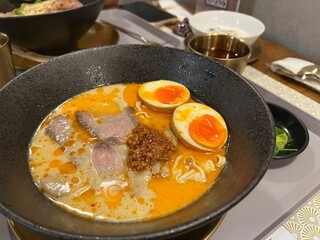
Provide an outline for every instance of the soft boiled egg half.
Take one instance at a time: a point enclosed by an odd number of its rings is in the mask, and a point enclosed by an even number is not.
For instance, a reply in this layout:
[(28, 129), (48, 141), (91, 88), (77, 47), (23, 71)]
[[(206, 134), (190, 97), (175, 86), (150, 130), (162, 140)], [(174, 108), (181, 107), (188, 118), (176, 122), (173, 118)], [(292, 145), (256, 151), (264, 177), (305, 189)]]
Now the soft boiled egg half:
[(156, 111), (165, 112), (173, 112), (175, 108), (186, 102), (190, 99), (190, 93), (188, 89), (183, 85), (179, 83), (173, 81), (167, 80), (159, 80), (155, 81), (147, 82), (140, 86), (138, 90), (138, 94), (140, 98), (145, 104), (151, 108)]
[(173, 114), (172, 125), (172, 130), (178, 139), (186, 145), (193, 148), (200, 150), (207, 151), (213, 151), (221, 149), (225, 144), (227, 140), (228, 136), (228, 132), (226, 124), (222, 116), (218, 112), (206, 105), (198, 103), (186, 103), (176, 108)]

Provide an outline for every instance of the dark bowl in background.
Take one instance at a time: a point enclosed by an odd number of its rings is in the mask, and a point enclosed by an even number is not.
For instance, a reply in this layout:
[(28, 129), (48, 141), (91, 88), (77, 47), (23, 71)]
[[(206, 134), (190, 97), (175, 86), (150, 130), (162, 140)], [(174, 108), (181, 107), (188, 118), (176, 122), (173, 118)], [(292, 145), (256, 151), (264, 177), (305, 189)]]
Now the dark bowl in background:
[[(19, 46), (38, 53), (55, 55), (65, 53), (75, 49), (77, 40), (82, 37), (94, 23), (99, 14), (102, 9), (104, 4), (104, 0), (79, 0), (84, 6), (78, 8), (49, 14), (45, 14), (28, 16), (6, 17), (0, 17), (0, 31), (5, 33), (10, 37), (11, 42)], [(0, 7), (0, 12), (8, 12), (21, 5), (22, 0), (1, 0)]]
[(302, 120), (298, 118), (295, 114), (288, 110), (276, 104), (272, 103), (267, 103), (270, 109), (273, 116), (276, 127), (283, 129), (292, 140), (292, 142), (288, 144), (288, 147), (298, 149), (297, 151), (291, 152), (280, 152), (272, 158), (276, 160), (281, 160), (290, 159), (294, 158), (303, 152), (308, 145), (309, 141), (309, 135), (308, 130)]
[[(133, 45), (117, 45), (108, 47), (94, 48), (74, 52), (55, 58), (24, 72), (0, 90), (0, 196), (0, 211), (14, 221), (38, 232), (63, 239), (162, 239), (187, 233), (211, 222), (225, 213), (247, 196), (255, 187), (265, 174), (272, 160), (275, 144), (274, 122), (269, 108), (258, 92), (242, 77), (216, 61), (182, 50), (159, 46)], [(181, 210), (167, 216), (150, 221), (127, 223), (117, 223), (93, 221), (78, 217), (62, 209), (43, 196), (33, 182), (29, 170), (28, 159), (29, 143), (39, 125), (50, 112), (68, 99), (87, 90), (114, 83), (140, 83), (158, 79), (168, 79), (182, 83), (190, 90), (192, 97), (217, 110), (224, 118), (228, 126), (229, 136), (226, 158), (227, 163), (218, 180), (203, 197)]]

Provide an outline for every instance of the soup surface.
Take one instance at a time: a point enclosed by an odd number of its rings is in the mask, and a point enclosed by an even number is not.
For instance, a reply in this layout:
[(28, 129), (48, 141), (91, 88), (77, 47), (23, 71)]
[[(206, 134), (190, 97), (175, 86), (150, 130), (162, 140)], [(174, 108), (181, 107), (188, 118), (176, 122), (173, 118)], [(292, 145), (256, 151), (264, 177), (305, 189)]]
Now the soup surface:
[[(163, 111), (159, 108), (154, 109), (139, 97), (138, 91), (142, 84), (115, 84), (94, 89), (78, 95), (62, 104), (49, 115), (38, 128), (30, 144), (30, 170), (35, 183), (44, 195), (63, 208), (80, 216), (96, 220), (115, 221), (139, 221), (161, 217), (179, 210), (198, 199), (208, 190), (217, 179), (225, 163), (225, 138), (221, 143), (213, 145), (203, 141), (211, 141), (208, 135), (203, 136), (202, 131), (206, 132), (211, 127), (202, 124), (203, 119), (210, 123), (214, 122), (209, 110), (198, 117), (202, 110), (195, 110), (189, 111), (190, 107), (207, 107), (195, 103), (191, 98), (185, 98), (181, 104), (179, 112), (175, 109)], [(166, 104), (178, 95), (182, 100), (181, 93), (174, 92), (177, 87), (169, 87), (170, 94), (164, 93), (168, 89), (161, 88), (160, 94), (162, 99), (165, 97)], [(193, 112), (197, 120), (188, 129), (190, 118), (183, 118), (187, 111)], [(227, 138), (227, 132), (220, 133), (221, 127), (212, 136), (217, 141), (218, 135)], [(150, 92), (145, 96), (151, 96)]]

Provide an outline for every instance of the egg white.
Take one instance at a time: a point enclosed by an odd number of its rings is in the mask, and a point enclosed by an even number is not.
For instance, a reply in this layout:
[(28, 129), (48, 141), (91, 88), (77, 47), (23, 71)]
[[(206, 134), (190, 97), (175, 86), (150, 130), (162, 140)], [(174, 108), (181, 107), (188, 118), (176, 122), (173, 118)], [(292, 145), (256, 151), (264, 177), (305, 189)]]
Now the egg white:
[(206, 105), (198, 103), (186, 103), (176, 108), (173, 114), (172, 121), (172, 129), (177, 138), (184, 143), (189, 146), (199, 150), (210, 151), (218, 150), (222, 148), (225, 144), (227, 140), (227, 134), (225, 138), (219, 146), (215, 149), (203, 146), (199, 144), (193, 140), (189, 133), (189, 126), (192, 121), (201, 116), (205, 114), (211, 115), (217, 119), (225, 129), (227, 133), (227, 127), (225, 122), (222, 116), (218, 112)]
[[(147, 82), (141, 85), (138, 90), (138, 94), (143, 103), (144, 103), (154, 110), (162, 112), (170, 112), (174, 111), (175, 108), (186, 102), (190, 99), (190, 93), (188, 89), (183, 85), (179, 83), (173, 81), (167, 80), (157, 80), (155, 81)], [(150, 93), (155, 92), (158, 88), (165, 87), (167, 86), (178, 86), (182, 88), (185, 96), (178, 102), (176, 103), (163, 103), (161, 102), (155, 98), (150, 97)]]

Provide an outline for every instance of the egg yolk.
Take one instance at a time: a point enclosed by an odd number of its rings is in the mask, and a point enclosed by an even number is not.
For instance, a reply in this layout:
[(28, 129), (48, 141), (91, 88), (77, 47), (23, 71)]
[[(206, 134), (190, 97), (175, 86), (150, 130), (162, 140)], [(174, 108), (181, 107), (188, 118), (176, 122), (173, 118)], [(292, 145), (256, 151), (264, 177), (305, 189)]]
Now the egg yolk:
[(183, 98), (185, 91), (182, 87), (178, 86), (171, 85), (169, 86), (161, 87), (156, 89), (155, 93), (154, 93), (157, 100), (165, 104), (168, 104), (177, 103)]
[(192, 139), (199, 144), (206, 147), (213, 148), (218, 148), (224, 141), (226, 137), (226, 130), (218, 120), (213, 116), (209, 114), (205, 114), (198, 117), (192, 121), (189, 125), (189, 134)]

